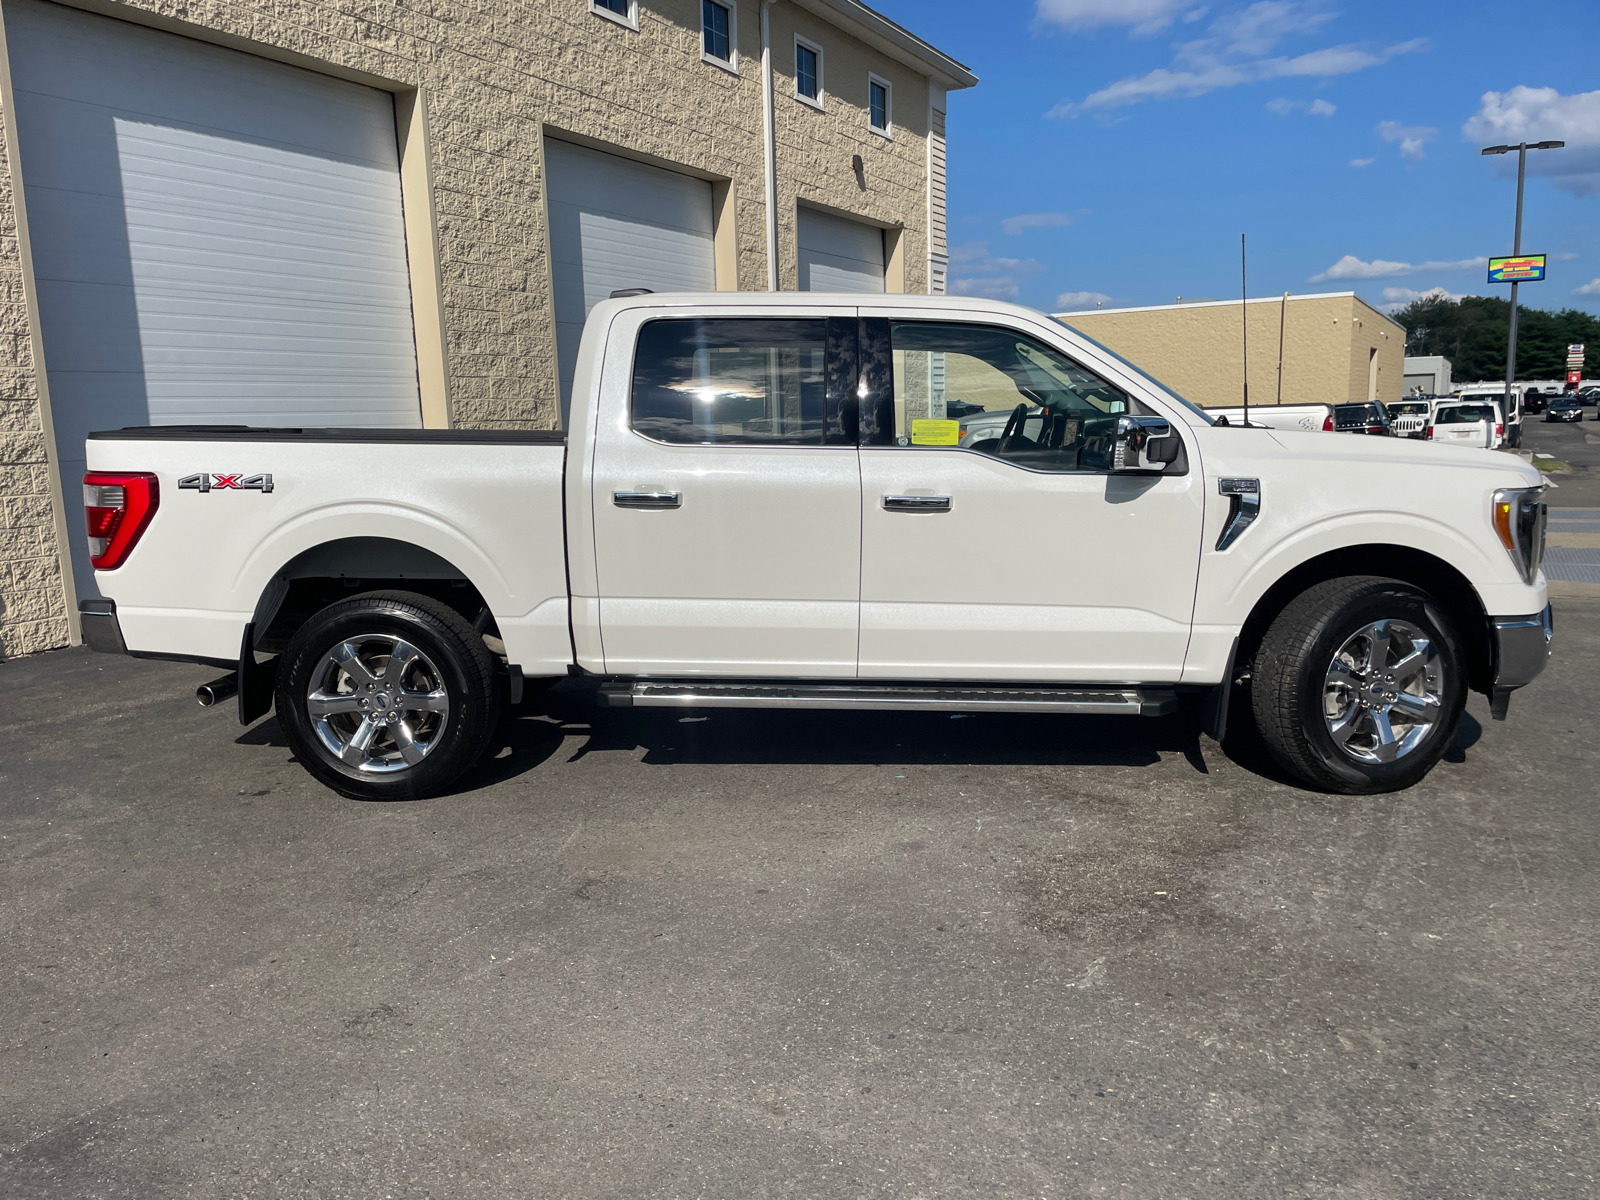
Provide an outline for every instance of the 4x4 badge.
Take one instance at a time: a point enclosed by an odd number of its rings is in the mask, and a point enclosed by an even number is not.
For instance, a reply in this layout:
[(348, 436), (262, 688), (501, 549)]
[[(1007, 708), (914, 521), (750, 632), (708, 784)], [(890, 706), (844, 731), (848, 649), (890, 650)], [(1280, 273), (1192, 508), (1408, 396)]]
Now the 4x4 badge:
[(178, 488), (206, 492), (213, 490), (255, 490), (270, 494), (273, 490), (273, 478), (270, 473), (247, 475), (237, 473), (231, 474), (197, 473), (179, 479)]

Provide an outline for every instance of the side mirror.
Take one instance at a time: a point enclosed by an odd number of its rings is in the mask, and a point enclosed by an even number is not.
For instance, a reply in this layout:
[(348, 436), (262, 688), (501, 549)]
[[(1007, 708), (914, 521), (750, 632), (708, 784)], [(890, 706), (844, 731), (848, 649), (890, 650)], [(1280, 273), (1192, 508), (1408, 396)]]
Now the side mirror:
[(1181, 444), (1173, 435), (1169, 422), (1165, 418), (1124, 414), (1117, 418), (1112, 464), (1112, 471), (1161, 471), (1176, 458)]

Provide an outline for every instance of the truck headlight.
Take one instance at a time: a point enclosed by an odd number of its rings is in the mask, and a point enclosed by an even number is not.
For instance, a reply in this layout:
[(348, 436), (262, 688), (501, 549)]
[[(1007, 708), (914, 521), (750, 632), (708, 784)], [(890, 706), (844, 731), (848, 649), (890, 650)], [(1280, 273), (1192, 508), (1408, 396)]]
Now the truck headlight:
[(1544, 553), (1547, 515), (1543, 484), (1532, 488), (1501, 489), (1494, 492), (1492, 499), (1492, 522), (1497, 534), (1525, 581), (1531, 585), (1537, 577)]

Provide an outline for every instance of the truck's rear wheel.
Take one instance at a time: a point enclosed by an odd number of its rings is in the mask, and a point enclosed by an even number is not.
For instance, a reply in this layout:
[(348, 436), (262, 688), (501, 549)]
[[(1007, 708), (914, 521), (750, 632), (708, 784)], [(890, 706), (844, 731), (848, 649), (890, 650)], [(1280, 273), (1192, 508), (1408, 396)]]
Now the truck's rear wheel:
[(1265, 746), (1280, 765), (1310, 786), (1336, 793), (1367, 794), (1400, 790), (1420, 781), (1444, 753), (1454, 736), (1465, 702), (1465, 673), (1459, 638), (1449, 617), (1429, 596), (1397, 580), (1375, 577), (1346, 577), (1319, 584), (1294, 599), (1270, 625), (1254, 661), (1250, 682), (1253, 714)]
[(420, 798), (441, 791), (479, 759), (495, 726), (500, 702), (493, 660), (480, 637), (458, 613), (426, 597), (406, 592), (365, 593), (316, 613), (291, 639), (279, 671), (276, 704), (279, 720), (297, 757), (311, 774), (338, 793), (355, 799), (394, 800)]

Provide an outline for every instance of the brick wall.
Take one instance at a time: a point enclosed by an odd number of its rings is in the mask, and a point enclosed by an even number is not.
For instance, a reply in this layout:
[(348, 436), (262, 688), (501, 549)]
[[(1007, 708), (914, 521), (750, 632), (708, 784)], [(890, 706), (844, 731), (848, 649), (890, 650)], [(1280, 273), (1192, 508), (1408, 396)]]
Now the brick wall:
[(46, 445), (24, 293), (24, 278), (18, 243), (10, 158), (11, 148), (0, 127), (0, 660), (67, 644), (68, 622), (51, 500)]

